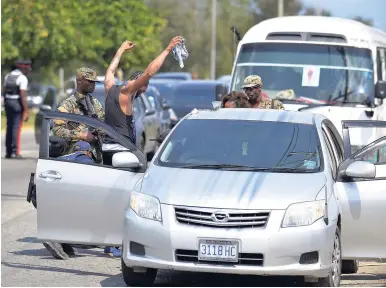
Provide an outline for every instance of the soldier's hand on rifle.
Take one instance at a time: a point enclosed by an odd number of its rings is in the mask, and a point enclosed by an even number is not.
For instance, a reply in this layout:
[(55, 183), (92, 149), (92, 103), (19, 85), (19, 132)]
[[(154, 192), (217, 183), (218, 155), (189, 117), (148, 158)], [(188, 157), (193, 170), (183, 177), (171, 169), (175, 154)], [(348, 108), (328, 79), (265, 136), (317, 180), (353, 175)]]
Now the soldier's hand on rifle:
[(96, 138), (93, 134), (87, 131), (83, 131), (85, 132), (82, 132), (82, 139), (87, 142), (91, 142), (95, 140)]
[(122, 43), (121, 48), (121, 50), (122, 48), (124, 52), (129, 51), (135, 47), (137, 45), (132, 42), (127, 40), (126, 41)]

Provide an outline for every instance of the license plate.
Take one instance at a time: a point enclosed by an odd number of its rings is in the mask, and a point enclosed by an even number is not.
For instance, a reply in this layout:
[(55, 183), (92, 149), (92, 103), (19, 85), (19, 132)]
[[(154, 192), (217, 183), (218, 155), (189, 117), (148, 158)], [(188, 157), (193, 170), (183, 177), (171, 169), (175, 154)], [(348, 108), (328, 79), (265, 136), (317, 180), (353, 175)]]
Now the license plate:
[(198, 244), (198, 259), (204, 261), (210, 261), (233, 262), (238, 262), (239, 246), (239, 242), (232, 240), (225, 240), (203, 239), (199, 239)]

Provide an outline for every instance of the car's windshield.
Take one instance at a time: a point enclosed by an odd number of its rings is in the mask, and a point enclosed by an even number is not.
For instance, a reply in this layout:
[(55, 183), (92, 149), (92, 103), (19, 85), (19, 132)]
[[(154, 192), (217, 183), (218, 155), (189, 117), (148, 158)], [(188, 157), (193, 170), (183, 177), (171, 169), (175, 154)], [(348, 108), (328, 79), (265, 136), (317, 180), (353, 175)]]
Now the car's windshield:
[[(271, 98), (309, 101), (313, 103), (348, 102), (362, 103), (374, 98), (373, 64), (370, 49), (330, 45), (325, 45), (290, 43), (252, 43), (243, 45), (238, 58), (231, 86), (233, 91), (240, 91), (244, 78), (255, 73), (262, 78), (264, 92)], [(289, 89), (293, 89), (290, 93), (284, 91)]]
[(322, 157), (316, 129), (313, 125), (279, 122), (268, 122), (240, 120), (215, 120), (189, 119), (183, 121), (172, 133), (164, 146), (155, 163), (157, 165), (169, 167), (195, 167), (191, 165), (218, 165), (222, 167), (243, 166), (248, 168), (278, 170), (294, 170), (302, 172), (315, 172), (320, 170)]

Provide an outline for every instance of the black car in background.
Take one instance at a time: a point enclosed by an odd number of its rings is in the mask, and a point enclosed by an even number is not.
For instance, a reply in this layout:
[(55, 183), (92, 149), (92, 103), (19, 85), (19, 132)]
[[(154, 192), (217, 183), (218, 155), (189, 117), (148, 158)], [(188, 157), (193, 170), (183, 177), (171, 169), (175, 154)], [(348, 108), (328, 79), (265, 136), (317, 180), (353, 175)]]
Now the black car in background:
[(173, 126), (182, 118), (194, 109), (212, 109), (213, 107), (212, 101), (221, 101), (222, 97), (228, 92), (228, 86), (221, 81), (207, 80), (194, 80), (190, 81), (182, 81), (177, 84), (173, 85), (173, 89), (171, 97), (168, 100), (168, 105), (172, 107), (177, 116), (177, 122), (173, 123), (172, 122)]

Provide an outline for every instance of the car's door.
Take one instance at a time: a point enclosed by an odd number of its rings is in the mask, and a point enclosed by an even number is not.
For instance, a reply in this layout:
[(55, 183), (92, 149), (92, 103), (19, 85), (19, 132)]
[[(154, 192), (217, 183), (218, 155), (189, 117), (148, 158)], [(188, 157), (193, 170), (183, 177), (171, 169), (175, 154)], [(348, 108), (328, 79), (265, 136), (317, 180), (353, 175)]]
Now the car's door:
[[(142, 177), (146, 169), (146, 156), (129, 141), (106, 124), (96, 119), (81, 115), (57, 112), (46, 112), (43, 117), (39, 156), (36, 169), (35, 179), (37, 198), (37, 238), (44, 241), (51, 241), (63, 243), (70, 243), (120, 246), (122, 242), (124, 214), (127, 207), (130, 194), (138, 180)], [(120, 144), (132, 151), (125, 154), (115, 154), (118, 158), (113, 159), (113, 167), (101, 164), (86, 164), (49, 157), (49, 119), (60, 119), (73, 122), (83, 123), (107, 134)], [(128, 162), (128, 158), (134, 159), (138, 162)]]
[(349, 128), (357, 128), (361, 127), (362, 129), (380, 127), (386, 128), (386, 121), (343, 121), (343, 134), (345, 159), (340, 165), (338, 171), (336, 187), (336, 192), (338, 196), (341, 213), (341, 236), (343, 257), (347, 259), (386, 258), (386, 169), (386, 135), (371, 143), (355, 153), (351, 155), (351, 146)]

